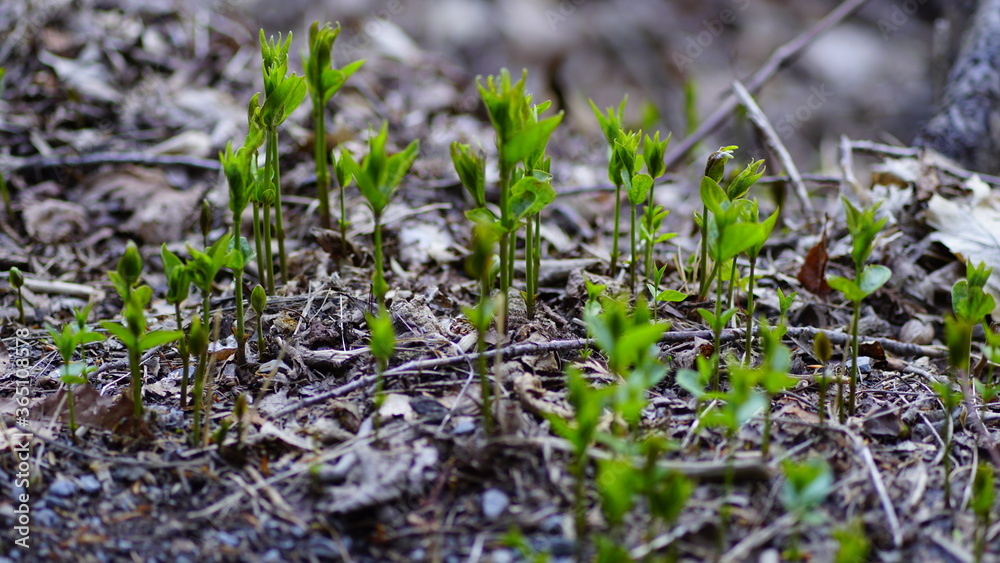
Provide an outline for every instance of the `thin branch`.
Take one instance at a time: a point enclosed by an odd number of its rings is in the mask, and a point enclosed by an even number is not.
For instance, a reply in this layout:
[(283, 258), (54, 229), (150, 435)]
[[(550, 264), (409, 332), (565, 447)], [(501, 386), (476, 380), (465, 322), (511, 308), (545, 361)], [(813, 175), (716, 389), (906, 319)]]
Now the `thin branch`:
[[(763, 65), (745, 82), (748, 92), (756, 93), (777, 71), (786, 66), (795, 58), (821, 34), (845, 19), (867, 2), (867, 0), (845, 0), (811, 28), (776, 49)], [(675, 167), (691, 149), (706, 136), (718, 128), (731, 114), (737, 105), (736, 99), (731, 92), (717, 105), (715, 110), (703, 121), (693, 133), (672, 147), (665, 157), (667, 169)]]
[(746, 109), (749, 119), (761, 132), (765, 143), (772, 153), (776, 155), (782, 166), (790, 178), (804, 215), (809, 226), (813, 223), (815, 212), (800, 173), (789, 153), (766, 115), (742, 83), (738, 80), (733, 82), (733, 89), (737, 98)]
[(208, 159), (185, 155), (170, 155), (150, 154), (139, 152), (95, 152), (86, 154), (72, 155), (38, 155), (27, 157), (4, 157), (0, 164), (0, 168), (8, 169), (15, 172), (28, 169), (38, 169), (62, 167), (87, 166), (114, 163), (128, 163), (166, 166), (171, 165), (177, 165), (214, 171), (221, 171), (221, 163), (216, 159)]

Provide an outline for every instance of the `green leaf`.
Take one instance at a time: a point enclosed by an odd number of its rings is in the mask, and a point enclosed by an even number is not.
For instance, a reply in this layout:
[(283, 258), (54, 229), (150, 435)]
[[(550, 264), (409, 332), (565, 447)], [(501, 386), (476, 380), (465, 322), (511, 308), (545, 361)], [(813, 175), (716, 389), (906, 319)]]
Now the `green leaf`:
[(857, 282), (857, 286), (863, 294), (866, 297), (872, 294), (885, 284), (891, 277), (892, 273), (890, 269), (884, 266), (878, 265), (868, 265), (862, 271)]
[(134, 347), (139, 342), (127, 327), (117, 322), (111, 321), (103, 321), (98, 324), (124, 343), (126, 347)]
[(723, 201), (727, 201), (728, 199), (724, 190), (719, 185), (717, 181), (705, 175), (702, 179), (700, 187), (700, 194), (702, 202), (712, 214), (722, 214), (723, 212), (721, 205)]
[(516, 163), (525, 159), (530, 155), (544, 149), (552, 133), (558, 126), (563, 116), (562, 112), (556, 115), (526, 126), (502, 146), (502, 157), (507, 167), (513, 167)]
[(725, 262), (734, 258), (744, 251), (763, 242), (765, 236), (761, 224), (751, 223), (728, 224), (724, 229), (717, 240), (715, 245), (710, 245), (713, 258), (719, 262)]
[(844, 294), (845, 298), (852, 302), (859, 303), (865, 298), (865, 295), (853, 280), (839, 276), (832, 276), (827, 278), (828, 283), (830, 287)]
[(481, 152), (474, 152), (469, 145), (453, 142), (450, 147), (452, 162), (462, 184), (471, 196), (477, 209), (486, 207), (485, 192), (485, 155)]
[(741, 197), (747, 193), (752, 185), (763, 176), (764, 171), (763, 160), (753, 161), (730, 182), (726, 191), (729, 199), (734, 200)]
[(675, 290), (668, 290), (661, 291), (656, 297), (656, 301), (669, 302), (680, 302), (684, 301), (688, 297), (685, 293)]
[(371, 334), (369, 341), (369, 347), (372, 354), (376, 359), (388, 360), (394, 354), (396, 337), (390, 314), (383, 308), (377, 316), (366, 312), (366, 317)]
[(145, 351), (157, 346), (172, 342), (183, 337), (183, 332), (178, 330), (171, 331), (161, 330), (148, 332), (140, 338), (138, 349), (141, 351)]
[(633, 205), (638, 205), (646, 201), (649, 191), (653, 184), (653, 177), (647, 174), (636, 174), (631, 180), (627, 193), (629, 201)]

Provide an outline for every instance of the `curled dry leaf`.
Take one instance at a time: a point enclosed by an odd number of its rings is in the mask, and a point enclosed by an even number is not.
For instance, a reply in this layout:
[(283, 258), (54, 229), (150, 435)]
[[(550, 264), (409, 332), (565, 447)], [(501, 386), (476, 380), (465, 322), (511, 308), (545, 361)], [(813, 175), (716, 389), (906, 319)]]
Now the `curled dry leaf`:
[(805, 258), (804, 262), (797, 275), (798, 281), (810, 292), (825, 300), (831, 290), (826, 279), (826, 268), (828, 260), (827, 245), (827, 236), (825, 231), (819, 242), (810, 249)]

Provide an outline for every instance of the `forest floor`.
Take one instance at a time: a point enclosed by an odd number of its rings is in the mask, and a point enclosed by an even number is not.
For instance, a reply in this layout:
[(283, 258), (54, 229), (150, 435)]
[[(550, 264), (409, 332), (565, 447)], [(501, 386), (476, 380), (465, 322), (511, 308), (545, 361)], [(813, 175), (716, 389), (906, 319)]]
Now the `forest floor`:
[[(752, 193), (769, 213), (782, 201), (784, 210), (756, 265), (757, 317), (777, 324), (780, 294), (798, 293), (787, 314), (790, 386), (770, 394), (762, 408), (742, 413), (731, 431), (709, 424), (705, 412), (735, 410), (735, 399), (698, 400), (675, 379), (715, 352), (711, 332), (697, 309), (716, 306), (695, 296), (700, 177), (670, 174), (656, 187), (657, 202), (671, 211), (663, 227), (679, 235), (656, 247), (657, 266), (667, 266), (659, 287), (686, 293), (684, 301), (657, 304), (656, 315), (671, 325), (656, 347), (667, 375), (648, 391), (635, 436), (665, 441), (655, 465), (692, 486), (678, 518), (659, 522), (631, 484), (606, 472), (608, 460), (632, 460), (603, 441), (586, 450), (583, 506), (574, 499), (574, 447), (556, 428), (576, 416), (565, 392), (571, 366), (595, 389), (625, 384), (587, 336), (587, 282), (606, 285), (609, 296), (627, 292), (627, 267), (608, 269), (615, 193), (607, 183), (604, 139), (558, 131), (549, 146), (557, 198), (543, 213), (539, 302), (533, 319), (514, 295), (506, 334), (488, 333), (496, 430), (484, 429), (473, 332), (462, 308), (476, 306), (480, 286), (464, 270), (470, 244), (469, 201), (450, 163), (451, 142), (479, 144), (494, 163), (494, 135), (472, 78), (439, 58), (371, 59), (335, 98), (329, 141), (360, 156), (370, 129), (387, 120), (394, 152), (419, 138), (420, 154), (383, 217), (389, 308), (398, 339), (376, 409), (375, 362), (368, 350), (374, 222), (359, 192), (348, 190), (349, 243), (345, 251), (336, 232), (318, 229), (309, 98), (279, 131), (289, 271), (261, 317), (265, 347), (258, 348), (257, 316), (247, 308), (247, 362), (237, 364), (233, 337), (213, 339), (209, 440), (191, 447), (191, 407), (180, 408), (181, 359), (174, 345), (159, 346), (143, 359), (145, 421), (134, 425), (125, 348), (114, 338), (86, 346), (86, 359), (98, 369), (73, 391), (81, 428), (70, 436), (60, 358), (46, 329), (72, 321), (72, 309), (94, 303), (90, 321), (120, 319), (122, 304), (108, 278), (130, 239), (138, 243), (153, 296), (147, 316), (151, 329), (175, 329), (159, 245), (181, 254), (203, 245), (198, 219), (203, 198), (212, 204), (211, 242), (229, 230), (228, 194), (215, 154), (246, 133), (246, 103), (260, 86), (259, 52), (240, 20), (213, 15), (210, 26), (193, 30), (186, 18), (146, 6), (133, 12), (96, 8), (23, 19), (0, 46), (7, 62), (0, 104), (0, 166), (12, 191), (11, 213), (0, 213), (0, 319), (0, 432), (0, 560), (149, 561), (491, 561), (592, 559), (603, 537), (637, 560), (830, 561), (864, 537), (870, 561), (972, 561), (979, 525), (974, 510), (976, 473), (998, 450), (1000, 413), (992, 364), (981, 359), (982, 328), (974, 333), (973, 373), (983, 383), (948, 413), (934, 387), (957, 383), (944, 345), (953, 284), (966, 275), (962, 258), (998, 265), (996, 178), (977, 176), (917, 150), (843, 138), (839, 172), (805, 174), (800, 193), (780, 162), (771, 163)], [(859, 325), (862, 342), (856, 412), (840, 422), (833, 397), (821, 404), (813, 336), (822, 331), (834, 342), (831, 373), (842, 374), (852, 306), (821, 280), (852, 274), (851, 243), (840, 195), (863, 206), (879, 200), (885, 222), (869, 261), (891, 268), (892, 279), (863, 303)], [(228, 270), (218, 277), (211, 304), (228, 336), (234, 323), (234, 282)], [(813, 459), (827, 471), (797, 503), (785, 473)], [(742, 313), (721, 335), (726, 362), (745, 357)], [(25, 323), (21, 325), (6, 272), (13, 266), (24, 272)], [(984, 561), (1000, 561), (1000, 517), (986, 525)], [(634, 502), (617, 527), (608, 522), (608, 502)], [(740, 257), (736, 306), (744, 308), (748, 263)], [(187, 323), (201, 308), (195, 293), (183, 307)], [(737, 149), (729, 170), (743, 169), (751, 155)], [(620, 435), (620, 422), (607, 417), (600, 431)], [(700, 147), (689, 158), (701, 163), (716, 147)], [(577, 538), (578, 509), (590, 533)], [(765, 411), (773, 428), (764, 454)], [(254, 263), (248, 270), (249, 288), (259, 278)], [(16, 414), (26, 395), (30, 416)], [(514, 285), (523, 290), (521, 264)]]

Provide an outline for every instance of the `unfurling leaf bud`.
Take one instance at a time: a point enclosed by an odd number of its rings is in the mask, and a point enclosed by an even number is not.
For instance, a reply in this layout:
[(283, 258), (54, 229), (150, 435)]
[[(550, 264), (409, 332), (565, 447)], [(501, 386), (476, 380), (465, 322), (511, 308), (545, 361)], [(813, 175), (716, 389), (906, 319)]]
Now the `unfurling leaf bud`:
[(133, 241), (129, 240), (127, 244), (125, 252), (118, 262), (116, 270), (128, 287), (133, 287), (137, 284), (142, 272), (143, 267), (142, 260), (137, 247)]
[(251, 306), (257, 315), (261, 315), (265, 308), (267, 303), (267, 297), (264, 288), (259, 284), (254, 287), (251, 293)]
[(9, 271), (9, 280), (12, 287), (19, 290), (24, 284), (24, 280), (22, 272), (16, 267), (11, 267)]

